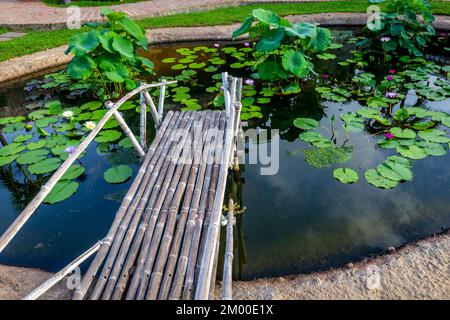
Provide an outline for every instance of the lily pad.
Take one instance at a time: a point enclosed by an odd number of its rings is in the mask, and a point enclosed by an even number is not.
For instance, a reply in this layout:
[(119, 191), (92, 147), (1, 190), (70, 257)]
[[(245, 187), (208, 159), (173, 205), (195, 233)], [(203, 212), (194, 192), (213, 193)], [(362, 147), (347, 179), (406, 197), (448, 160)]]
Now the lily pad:
[(19, 156), (18, 154), (12, 154), (12, 155), (1, 157), (0, 158), (0, 167), (8, 164), (11, 163), (16, 160)]
[(314, 129), (320, 126), (320, 123), (314, 119), (308, 118), (298, 118), (293, 121), (294, 126), (300, 129), (307, 130)]
[(82, 166), (77, 164), (73, 165), (71, 165), (71, 166), (66, 172), (61, 179), (62, 180), (72, 180), (77, 178), (83, 174), (84, 174), (85, 170), (86, 169)]
[(338, 168), (334, 170), (333, 175), (336, 179), (345, 184), (354, 183), (358, 181), (359, 179), (358, 173), (349, 168)]
[(18, 143), (24, 142), (30, 140), (33, 136), (33, 134), (29, 134), (25, 135), (19, 135), (15, 137), (14, 136), (13, 142)]
[(99, 143), (108, 142), (112, 142), (118, 140), (122, 135), (122, 133), (116, 130), (104, 130), (106, 131), (101, 131), (99, 134), (95, 139), (95, 141)]
[(62, 162), (61, 159), (57, 158), (49, 158), (42, 161), (33, 164), (28, 167), (28, 171), (32, 174), (44, 174), (52, 172), (58, 169)]
[(126, 181), (132, 176), (133, 172), (132, 168), (127, 165), (118, 165), (120, 166), (113, 167), (105, 171), (103, 176), (106, 182), (114, 184), (122, 183)]
[(307, 132), (301, 133), (298, 137), (303, 141), (308, 142), (315, 146), (320, 148), (325, 147), (331, 147), (332, 145), (330, 140), (322, 136), (322, 134), (318, 132), (314, 132), (308, 131)]
[(404, 157), (417, 160), (427, 157), (427, 153), (421, 148), (415, 145), (407, 146), (400, 146), (395, 149), (398, 153)]
[(62, 180), (56, 184), (52, 190), (47, 196), (44, 200), (44, 202), (50, 204), (54, 204), (65, 200), (72, 196), (74, 194), (75, 194), (79, 187), (79, 183), (72, 181), (68, 181)]
[(370, 169), (365, 172), (365, 178), (367, 182), (378, 188), (391, 189), (396, 187), (399, 183), (398, 181), (394, 181), (386, 178), (379, 173), (376, 169)]
[(406, 129), (402, 130), (402, 129), (398, 127), (393, 127), (395, 128), (391, 128), (390, 131), (396, 138), (407, 139), (413, 139), (416, 137), (416, 133), (412, 130), (410, 129)]
[(14, 143), (7, 145), (0, 148), (0, 156), (4, 157), (7, 156), (8, 156), (22, 152), (26, 147), (20, 143)]
[(39, 150), (29, 151), (27, 152), (22, 154), (21, 156), (17, 158), (16, 162), (23, 165), (36, 163), (41, 161), (45, 159), (50, 152), (48, 151), (50, 150), (42, 149), (37, 149)]

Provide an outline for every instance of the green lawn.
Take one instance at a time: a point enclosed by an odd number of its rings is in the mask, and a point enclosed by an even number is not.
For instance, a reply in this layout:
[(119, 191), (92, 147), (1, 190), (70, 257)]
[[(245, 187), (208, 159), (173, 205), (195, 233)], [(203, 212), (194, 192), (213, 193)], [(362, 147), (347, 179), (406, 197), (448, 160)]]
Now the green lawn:
[[(367, 0), (353, 0), (351, 1), (342, 1), (299, 3), (259, 4), (217, 9), (206, 11), (180, 14), (176, 14), (168, 16), (148, 18), (136, 21), (144, 28), (148, 29), (162, 27), (174, 27), (230, 24), (242, 21), (249, 13), (254, 8), (263, 8), (273, 10), (284, 16), (291, 14), (307, 14), (327, 12), (365, 12), (367, 7)], [(0, 42), (0, 61), (4, 61), (11, 58), (28, 54), (66, 44), (72, 35), (85, 30), (83, 28), (79, 30), (31, 31), (25, 36), (17, 39), (3, 42)], [(434, 14), (443, 14), (450, 15), (450, 2), (444, 2), (432, 1)]]
[(0, 35), (4, 33), (9, 32), (9, 29), (5, 27), (0, 27)]
[(61, 3), (61, 0), (43, 0), (41, 1), (50, 6), (59, 7), (65, 7), (73, 5), (76, 5), (80, 7), (86, 7), (103, 6), (118, 5), (116, 4), (133, 3), (142, 1), (146, 1), (144, 0), (127, 0), (119, 1), (121, 0), (114, 1), (116, 0), (106, 1), (86, 1), (82, 0), (78, 1), (72, 1), (72, 3), (66, 4)]

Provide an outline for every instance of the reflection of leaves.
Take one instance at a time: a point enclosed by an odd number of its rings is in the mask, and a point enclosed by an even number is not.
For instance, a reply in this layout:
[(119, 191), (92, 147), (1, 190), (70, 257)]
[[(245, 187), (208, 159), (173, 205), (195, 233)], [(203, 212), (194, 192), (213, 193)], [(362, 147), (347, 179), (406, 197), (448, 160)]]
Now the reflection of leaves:
[(353, 149), (352, 147), (330, 147), (328, 148), (318, 148), (303, 150), (306, 162), (310, 165), (316, 168), (325, 168), (329, 167), (334, 164), (340, 163), (344, 163), (348, 162), (351, 158)]

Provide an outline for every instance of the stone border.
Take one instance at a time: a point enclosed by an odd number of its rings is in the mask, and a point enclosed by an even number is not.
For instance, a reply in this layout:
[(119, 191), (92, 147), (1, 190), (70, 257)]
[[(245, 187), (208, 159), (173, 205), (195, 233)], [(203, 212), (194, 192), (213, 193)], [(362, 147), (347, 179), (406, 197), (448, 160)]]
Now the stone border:
[[(62, 46), (11, 59), (0, 63), (0, 86), (4, 86), (4, 82), (14, 82), (29, 77), (37, 76), (40, 73), (52, 68), (60, 67), (66, 64), (70, 61), (71, 57), (64, 54), (67, 46)], [(195, 41), (208, 41), (231, 40), (231, 34), (240, 24), (233, 24), (231, 25), (192, 27), (160, 28), (147, 30), (147, 36), (150, 44), (158, 44), (172, 42)], [(352, 27), (365, 25), (368, 14), (360, 13), (323, 13), (321, 14), (315, 14), (288, 16), (286, 17), (293, 22), (302, 21), (313, 21), (327, 27)], [(437, 30), (450, 31), (450, 17), (446, 16), (437, 16), (434, 25)]]

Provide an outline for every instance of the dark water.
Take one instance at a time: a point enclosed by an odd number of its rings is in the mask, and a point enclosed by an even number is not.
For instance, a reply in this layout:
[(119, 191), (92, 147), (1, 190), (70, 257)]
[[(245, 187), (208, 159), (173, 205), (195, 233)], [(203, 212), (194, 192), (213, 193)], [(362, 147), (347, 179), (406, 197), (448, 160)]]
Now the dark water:
[[(262, 107), (263, 118), (249, 121), (250, 128), (280, 129), (279, 171), (276, 175), (264, 176), (260, 174), (261, 165), (244, 164), (240, 175), (241, 183), (237, 183), (238, 195), (245, 210), (244, 214), (238, 217), (235, 266), (236, 276), (242, 279), (307, 272), (335, 267), (369, 256), (382, 253), (390, 246), (398, 246), (441, 231), (450, 226), (450, 156), (430, 157), (414, 162), (414, 180), (391, 190), (383, 190), (372, 187), (364, 180), (364, 172), (379, 165), (393, 151), (376, 149), (376, 137), (366, 132), (351, 135), (348, 142), (340, 129), (337, 133), (337, 145), (351, 145), (353, 149), (351, 160), (344, 165), (336, 164), (326, 168), (315, 168), (305, 161), (305, 151), (312, 148), (297, 138), (300, 131), (292, 126), (293, 119), (302, 116), (320, 120), (324, 135), (328, 134), (333, 113), (337, 119), (342, 111), (352, 111), (359, 107), (358, 102), (321, 104), (313, 86), (306, 85), (301, 94), (294, 98), (278, 97)], [(0, 256), (0, 263), (39, 268), (51, 271), (58, 270), (106, 234), (115, 212), (130, 182), (118, 185), (107, 184), (102, 178), (103, 171), (115, 163), (123, 163), (125, 156), (137, 172), (139, 158), (126, 154), (98, 155), (94, 143), (81, 161), (88, 172), (77, 193), (69, 199), (56, 205), (41, 205), (23, 229)], [(4, 231), (43, 183), (27, 181), (17, 170), (4, 167), (0, 172), (0, 233)], [(20, 84), (0, 92), (1, 105), (0, 116), (26, 114), (22, 106), (25, 95)], [(204, 87), (214, 85), (216, 81), (209, 78), (210, 74), (200, 73), (192, 91), (203, 105), (207, 105), (215, 95), (203, 94)], [(333, 178), (333, 169), (344, 166), (357, 169), (361, 181), (351, 185), (344, 185)], [(179, 46), (153, 48), (150, 58), (155, 61), (172, 56), (180, 57), (175, 51)], [(348, 76), (345, 71), (337, 71), (334, 61), (319, 66), (319, 72), (334, 72), (339, 79)], [(176, 75), (169, 65), (157, 64), (158, 75)], [(428, 104), (436, 110), (450, 111), (449, 101)], [(228, 70), (235, 75), (249, 75), (248, 71), (229, 69), (226, 65), (217, 71)], [(133, 130), (137, 132), (137, 117), (126, 120), (133, 123)], [(262, 142), (258, 146), (272, 148), (272, 142)], [(336, 119), (335, 128), (342, 128), (341, 121)], [(336, 34), (344, 37), (347, 33)]]

